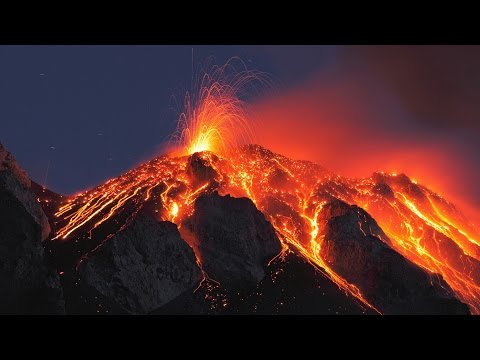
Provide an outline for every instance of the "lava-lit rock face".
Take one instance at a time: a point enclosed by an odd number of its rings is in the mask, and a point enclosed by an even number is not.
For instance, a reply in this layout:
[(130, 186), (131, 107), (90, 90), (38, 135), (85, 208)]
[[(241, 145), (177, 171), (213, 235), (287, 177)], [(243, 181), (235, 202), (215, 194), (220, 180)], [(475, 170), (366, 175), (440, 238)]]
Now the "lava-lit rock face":
[(193, 215), (184, 222), (185, 229), (193, 234), (194, 246), (201, 260), (203, 268), (209, 276), (223, 284), (229, 285), (234, 284), (241, 284), (246, 285), (258, 283), (265, 275), (265, 263), (281, 251), (281, 245), (272, 226), (261, 212), (257, 210), (252, 201), (246, 198), (233, 198), (229, 196), (219, 196), (217, 192), (210, 195), (200, 196), (195, 202)]
[(407, 260), (384, 243), (380, 238), (385, 236), (374, 220), (363, 210), (355, 206), (350, 206), (341, 202), (334, 202), (326, 205), (322, 210), (321, 218), (325, 221), (324, 234), (324, 245), (321, 251), (321, 255), (334, 270), (349, 282), (357, 285), (365, 298), (386, 314), (469, 314), (468, 307), (456, 299), (453, 292), (446, 282), (438, 275), (429, 275), (416, 265)]
[(80, 263), (79, 270), (80, 276), (83, 282), (100, 293), (106, 301), (115, 305), (132, 314), (145, 314), (160, 307), (186, 291), (194, 288), (202, 280), (202, 273), (196, 262), (195, 256), (192, 250), (181, 238), (176, 225), (169, 222), (159, 222), (152, 218), (144, 215), (139, 215), (128, 227), (118, 233), (106, 242), (97, 250), (91, 253)]
[[(279, 259), (288, 258), (293, 254), (305, 260), (319, 276), (325, 276), (364, 310), (382, 313), (464, 313), (466, 303), (472, 313), (480, 314), (480, 234), (454, 206), (442, 197), (404, 175), (377, 173), (368, 178), (352, 179), (334, 174), (315, 164), (290, 159), (254, 144), (235, 149), (226, 158), (206, 151), (183, 157), (161, 156), (85, 192), (69, 197), (47, 196), (44, 190), (36, 192), (46, 212), (50, 214), (53, 231), (47, 246), (59, 267), (65, 271), (64, 281), (75, 285), (76, 265), (80, 257), (86, 256), (101, 243), (103, 247), (130, 226), (142, 212), (158, 219), (178, 224), (183, 239), (192, 247), (205, 276), (196, 294), (208, 310), (219, 302), (223, 312), (233, 311), (233, 291), (226, 295), (219, 290), (249, 288), (256, 294), (260, 293), (259, 282), (269, 283), (264, 274), (273, 277), (271, 259), (282, 249)], [(256, 297), (243, 294), (237, 300), (243, 302)], [(239, 303), (234, 307), (246, 313), (250, 311)], [(277, 266), (296, 270), (300, 267), (288, 267), (288, 261)], [(175, 302), (193, 295), (186, 291)], [(413, 280), (403, 280), (399, 273), (411, 276)], [(259, 239), (270, 239), (266, 249)], [(215, 287), (209, 278), (220, 282)], [(51, 206), (57, 206), (57, 211), (51, 213)], [(311, 312), (324, 313), (323, 309)]]
[(47, 263), (41, 241), (48, 236), (50, 229), (47, 219), (30, 188), (30, 183), (11, 155), (0, 146), (0, 306), (0, 314), (63, 314), (65, 310), (61, 285), (56, 271)]
[[(215, 171), (207, 160), (203, 158), (200, 153), (196, 153), (188, 158), (187, 163), (186, 173), (191, 180), (195, 184), (201, 184), (205, 182), (212, 181), (220, 175)], [(213, 153), (212, 156), (213, 161), (218, 161), (218, 159)]]

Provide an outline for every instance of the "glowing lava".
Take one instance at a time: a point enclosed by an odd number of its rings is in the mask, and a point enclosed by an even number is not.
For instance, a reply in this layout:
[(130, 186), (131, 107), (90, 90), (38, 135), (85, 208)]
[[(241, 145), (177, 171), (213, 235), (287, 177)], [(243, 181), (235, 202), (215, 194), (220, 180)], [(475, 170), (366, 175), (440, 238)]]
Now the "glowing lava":
[(432, 274), (440, 274), (457, 294), (459, 299), (470, 305), (472, 312), (480, 314), (480, 235), (460, 212), (450, 203), (438, 195), (424, 187), (413, 182), (404, 175), (377, 174), (372, 177), (360, 181), (350, 179), (350, 186), (354, 186), (357, 191), (350, 200), (367, 210), (377, 221), (390, 239), (389, 245), (405, 257), (422, 267)]
[[(85, 241), (84, 234), (95, 235), (106, 239), (125, 227), (142, 208), (157, 214), (159, 219), (172, 221), (179, 226), (192, 214), (194, 202), (199, 196), (217, 191), (222, 195), (250, 198), (273, 225), (285, 251), (296, 251), (345, 291), (366, 306), (376, 310), (356, 285), (348, 282), (334, 271), (321, 256), (324, 241), (323, 226), (320, 215), (325, 204), (336, 199), (360, 206), (372, 215), (389, 238), (379, 239), (433, 276), (441, 275), (461, 300), (468, 304), (473, 313), (480, 314), (480, 235), (454, 206), (438, 195), (402, 175), (376, 173), (371, 178), (351, 179), (335, 175), (308, 161), (295, 161), (255, 145), (238, 146), (251, 140), (251, 132), (239, 93), (246, 83), (259, 77), (257, 73), (243, 72), (223, 81), (229, 64), (215, 69), (212, 76), (205, 75), (202, 79), (198, 97), (192, 99), (187, 95), (175, 138), (181, 149), (178, 156), (161, 156), (95, 188), (67, 199), (57, 211), (53, 240), (66, 241), (70, 239)], [(362, 233), (371, 232), (362, 221), (358, 223)], [(190, 239), (184, 238), (195, 249)]]
[(245, 102), (242, 98), (244, 89), (253, 83), (267, 83), (269, 79), (265, 74), (259, 72), (246, 70), (237, 71), (234, 65), (235, 60), (244, 66), (239, 59), (233, 58), (223, 66), (213, 66), (211, 70), (204, 73), (197, 86), (198, 90), (193, 92), (193, 96), (187, 93), (184, 102), (184, 112), (180, 114), (177, 129), (171, 140), (180, 147), (179, 155), (187, 155), (204, 151), (210, 151), (222, 156), (227, 155), (230, 149), (234, 149), (243, 144), (252, 142), (253, 136), (248, 115), (245, 106)]
[[(318, 219), (323, 207), (327, 202), (337, 199), (363, 207), (373, 216), (389, 237), (382, 240), (405, 257), (425, 269), (434, 276), (439, 273), (456, 293), (460, 299), (468, 304), (474, 313), (480, 313), (480, 235), (453, 206), (438, 195), (400, 175), (376, 174), (366, 179), (349, 179), (334, 175), (315, 164), (305, 161), (295, 161), (254, 145), (243, 147), (232, 152), (228, 159), (206, 152), (193, 155), (202, 166), (192, 173), (193, 157), (159, 157), (135, 169), (92, 190), (67, 199), (56, 214), (58, 219), (55, 239), (73, 239), (84, 234), (100, 233), (119, 219), (125, 219), (123, 223), (119, 223), (115, 231), (124, 227), (142, 207), (153, 206), (160, 219), (172, 221), (181, 227), (182, 222), (192, 214), (194, 201), (201, 195), (216, 191), (238, 197), (248, 196), (271, 222), (284, 246), (284, 251), (296, 251), (303, 255), (310, 263), (329, 277), (342, 289), (368, 307), (375, 308), (362, 295), (361, 290), (355, 284), (351, 284), (333, 271), (320, 255), (323, 243), (322, 222)], [(197, 178), (198, 174), (204, 174), (207, 168), (211, 173), (207, 178)], [(365, 224), (359, 223), (361, 231), (371, 231)]]

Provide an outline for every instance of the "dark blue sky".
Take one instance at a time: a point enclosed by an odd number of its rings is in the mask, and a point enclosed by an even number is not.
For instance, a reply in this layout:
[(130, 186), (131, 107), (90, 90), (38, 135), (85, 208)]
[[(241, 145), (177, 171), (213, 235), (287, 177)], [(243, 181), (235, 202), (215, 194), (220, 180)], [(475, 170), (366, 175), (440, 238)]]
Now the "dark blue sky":
[[(67, 194), (88, 188), (123, 172), (158, 153), (159, 145), (175, 128), (176, 115), (172, 108), (171, 96), (175, 94), (180, 101), (191, 82), (192, 46), (0, 46), (0, 139), (34, 180), (43, 185), (48, 166), (47, 188)], [(269, 72), (283, 83), (284, 94), (299, 93), (296, 89), (309, 88), (311, 101), (298, 106), (312, 107), (303, 111), (310, 119), (294, 118), (300, 133), (320, 132), (322, 122), (330, 121), (323, 137), (333, 153), (343, 152), (349, 161), (359, 163), (363, 156), (389, 155), (388, 141), (395, 139), (395, 157), (403, 143), (421, 145), (429, 151), (451, 151), (459, 155), (436, 165), (437, 178), (448, 176), (448, 181), (459, 189), (456, 195), (480, 201), (479, 143), (480, 127), (480, 46), (374, 46), (202, 46), (194, 45), (195, 66), (212, 54), (220, 65), (233, 56), (239, 56), (251, 69)], [(310, 116), (325, 109), (339, 117), (347, 108), (352, 119), (347, 125), (356, 129), (351, 137), (338, 136), (334, 122), (321, 116)], [(300, 138), (296, 140), (325, 155), (324, 145), (311, 136), (312, 144)], [(342, 163), (337, 157), (330, 164), (327, 157), (311, 158), (333, 168)], [(331, 93), (343, 95), (345, 101), (334, 104), (324, 100)], [(276, 104), (281, 114), (297, 114), (291, 107), (282, 111), (283, 101)], [(383, 132), (388, 143), (376, 144), (374, 140), (382, 137)], [(469, 171), (458, 172), (460, 160)], [(272, 127), (272, 132), (282, 126), (279, 122)], [(455, 184), (457, 172), (462, 181)], [(328, 138), (330, 132), (338, 137)]]
[[(180, 99), (191, 84), (192, 46), (0, 46), (0, 116), (1, 126), (0, 139), (35, 181), (43, 183), (49, 166), (47, 181), (48, 187), (61, 193), (69, 193), (84, 189), (121, 173), (137, 163), (154, 155), (158, 146), (175, 128), (175, 113), (171, 99), (172, 94)], [(288, 86), (300, 81), (324, 62), (335, 51), (334, 47), (297, 48), (300, 57), (292, 67), (288, 60), (292, 58), (286, 48), (279, 47), (239, 46), (193, 46), (195, 65), (212, 54), (220, 65), (233, 56), (239, 56), (252, 68), (268, 72), (277, 76)]]

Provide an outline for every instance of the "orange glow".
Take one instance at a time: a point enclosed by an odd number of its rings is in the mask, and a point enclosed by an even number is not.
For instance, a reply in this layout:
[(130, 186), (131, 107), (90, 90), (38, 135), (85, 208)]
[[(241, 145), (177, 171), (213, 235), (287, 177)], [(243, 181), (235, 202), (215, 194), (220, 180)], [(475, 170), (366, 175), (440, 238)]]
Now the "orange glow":
[[(131, 171), (96, 188), (66, 200), (57, 213), (59, 226), (53, 239), (65, 239), (83, 233), (92, 233), (119, 214), (126, 211), (134, 213), (150, 202), (158, 203), (162, 210), (160, 214), (162, 219), (172, 221), (180, 227), (183, 221), (192, 214), (195, 200), (200, 196), (216, 190), (222, 195), (229, 194), (237, 197), (248, 196), (273, 225), (283, 245), (283, 251), (297, 250), (313, 266), (332, 280), (342, 289), (365, 306), (376, 310), (374, 306), (362, 296), (361, 290), (338, 275), (320, 255), (323, 243), (323, 223), (319, 219), (323, 206), (333, 198), (363, 207), (375, 218), (390, 239), (381, 239), (401, 254), (432, 274), (440, 274), (452, 288), (460, 299), (468, 304), (474, 313), (480, 313), (480, 235), (454, 206), (435, 193), (411, 181), (406, 176), (380, 173), (368, 178), (353, 179), (337, 176), (310, 162), (292, 160), (259, 147), (251, 145), (232, 151), (228, 159), (216, 156), (208, 151), (199, 155), (206, 165), (216, 171), (214, 177), (203, 181), (194, 181), (189, 174), (189, 157), (159, 157)], [(380, 184), (391, 189), (391, 193), (380, 194), (376, 189)], [(370, 230), (360, 221), (360, 228), (365, 233)], [(195, 250), (195, 244), (190, 244)]]
[(170, 211), (170, 213), (172, 217), (172, 221), (174, 221), (176, 216), (178, 215), (179, 208), (176, 202), (174, 202)]
[[(343, 165), (348, 176), (336, 175), (311, 162), (294, 160), (254, 145), (239, 146), (252, 140), (252, 135), (244, 105), (239, 99), (239, 91), (246, 82), (258, 78), (258, 74), (246, 72), (224, 80), (228, 65), (215, 69), (212, 76), (205, 75), (200, 83), (199, 98), (192, 99), (187, 95), (185, 102), (185, 111), (180, 117), (177, 133), (174, 137), (178, 149), (169, 156), (160, 156), (134, 169), (91, 190), (66, 199), (56, 214), (57, 223), (53, 239), (66, 240), (82, 234), (96, 232), (120, 218), (126, 219), (116, 227), (122, 229), (143, 206), (152, 205), (161, 219), (170, 221), (180, 226), (193, 213), (195, 200), (200, 196), (215, 191), (237, 197), (248, 197), (273, 225), (284, 249), (277, 257), (289, 251), (297, 251), (313, 266), (361, 304), (380, 313), (356, 285), (348, 282), (333, 270), (321, 255), (324, 244), (324, 222), (321, 218), (323, 207), (334, 198), (363, 208), (376, 220), (388, 237), (380, 239), (406, 258), (423, 268), (432, 276), (442, 276), (460, 300), (468, 304), (473, 313), (480, 314), (480, 233), (457, 208), (433, 191), (402, 175), (403, 165), (407, 164), (413, 169), (416, 163), (440, 163), (449, 158), (432, 151), (417, 151), (419, 147), (397, 147), (396, 151), (382, 152), (383, 148), (392, 147), (391, 138), (375, 138), (371, 136), (372, 128), (349, 127), (349, 122), (344, 119), (355, 115), (337, 99), (327, 98), (323, 114), (310, 114), (308, 107), (296, 106), (294, 114), (283, 113), (280, 106), (271, 118), (265, 114), (263, 124), (259, 128), (260, 140), (280, 152), (286, 145), (290, 154), (311, 159), (313, 152), (329, 159), (328, 163), (336, 171)], [(379, 173), (363, 178), (366, 169), (379, 169), (390, 156), (402, 153), (404, 157), (393, 166), (387, 166), (390, 174)], [(320, 131), (302, 130), (297, 126), (299, 117), (308, 125), (313, 123), (317, 115), (327, 120)], [(373, 151), (359, 154), (344, 150), (341, 144), (352, 140), (360, 150), (374, 144)], [(202, 162), (201, 177), (196, 173), (189, 155), (198, 152), (197, 160)], [(438, 179), (416, 171), (412, 171), (416, 179)], [(362, 220), (358, 225), (364, 234), (371, 231)], [(195, 251), (194, 239), (183, 237)], [(437, 191), (443, 186), (432, 180), (433, 189)], [(196, 254), (198, 263), (201, 268), (201, 258)], [(341, 108), (340, 114), (334, 112), (335, 108)]]
[[(351, 200), (364, 208), (374, 217), (391, 240), (391, 246), (401, 254), (422, 267), (432, 274), (440, 274), (456, 293), (460, 300), (470, 305), (472, 312), (480, 314), (480, 234), (453, 205), (435, 193), (423, 187), (412, 182), (404, 176), (378, 174), (361, 182), (351, 182), (361, 191)], [(393, 192), (393, 197), (389, 199), (381, 196), (373, 190), (378, 181), (389, 186)]]
[(434, 191), (443, 194), (448, 194), (448, 198), (461, 208), (471, 221), (480, 227), (480, 217), (477, 167), (467, 157), (468, 153), (462, 151), (462, 141), (436, 135), (435, 131), (424, 132), (413, 124), (409, 126), (408, 114), (394, 104), (380, 104), (373, 92), (366, 91), (362, 86), (360, 75), (351, 70), (348, 75), (340, 76), (334, 81), (324, 80), (321, 76), (313, 77), (301, 86), (275, 97), (269, 97), (250, 106), (250, 110), (258, 118), (255, 134), (257, 142), (266, 148), (293, 158), (313, 161), (340, 175), (351, 177), (365, 177), (379, 170), (391, 173), (404, 173), (424, 184)]
[(187, 112), (182, 115), (180, 123), (181, 128), (179, 141), (188, 154), (205, 151), (211, 151), (223, 155), (227, 153), (228, 149), (238, 146), (239, 141), (251, 139), (251, 132), (242, 112), (242, 104), (233, 96), (235, 90), (229, 86), (225, 86), (220, 83), (216, 82), (214, 84), (203, 89), (200, 104), (193, 109), (190, 104), (190, 100), (187, 96), (186, 104)]
[[(189, 155), (197, 152), (210, 151), (222, 156), (227, 155), (230, 149), (234, 149), (243, 144), (253, 142), (253, 136), (244, 102), (241, 98), (242, 93), (249, 83), (268, 83), (268, 77), (264, 74), (259, 72), (246, 70), (243, 62), (237, 58), (232, 58), (223, 66), (214, 66), (203, 74), (198, 84), (198, 91), (195, 91), (192, 97), (188, 92), (184, 101), (184, 110), (180, 115), (176, 132), (172, 138), (176, 148), (176, 155)], [(239, 64), (244, 70), (238, 72), (234, 66)]]

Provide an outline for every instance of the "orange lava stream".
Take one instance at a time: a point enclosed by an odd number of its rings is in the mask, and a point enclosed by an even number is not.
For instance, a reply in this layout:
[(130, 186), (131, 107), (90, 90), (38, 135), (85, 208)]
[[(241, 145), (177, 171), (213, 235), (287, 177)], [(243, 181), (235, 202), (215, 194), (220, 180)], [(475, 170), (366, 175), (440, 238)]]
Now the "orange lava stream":
[[(149, 203), (153, 204), (159, 219), (172, 221), (180, 227), (183, 221), (192, 214), (195, 200), (200, 196), (216, 190), (222, 195), (227, 194), (237, 197), (248, 196), (276, 229), (285, 251), (290, 246), (304, 256), (308, 262), (325, 274), (342, 289), (366, 306), (376, 310), (362, 295), (361, 290), (338, 275), (320, 255), (323, 242), (322, 223), (318, 217), (327, 201), (337, 198), (365, 209), (374, 217), (388, 237), (381, 239), (405, 257), (425, 269), (434, 276), (441, 275), (461, 300), (468, 304), (474, 313), (480, 313), (480, 253), (478, 233), (454, 207), (436, 194), (406, 179), (400, 182), (398, 176), (384, 174), (364, 179), (348, 179), (333, 175), (317, 165), (304, 161), (294, 161), (257, 146), (248, 146), (234, 152), (228, 160), (208, 152), (201, 153), (199, 157), (205, 165), (215, 171), (212, 178), (198, 180), (188, 170), (191, 161), (189, 157), (170, 158), (165, 156), (157, 158), (133, 170), (94, 189), (66, 200), (57, 213), (58, 227), (53, 239), (67, 239), (83, 233), (91, 233), (124, 212), (137, 210)], [(390, 188), (390, 193), (382, 193), (375, 189), (380, 185)], [(371, 231), (361, 222), (360, 227), (365, 233)]]
[[(303, 204), (299, 215), (309, 227), (310, 243), (303, 243), (295, 225), (291, 225), (288, 218), (280, 214), (271, 213), (261, 205), (266, 197), (278, 195), (279, 191), (269, 186), (263, 186), (268, 174), (278, 168), (283, 169), (293, 177), (294, 168), (290, 170), (276, 158), (270, 165), (259, 159), (243, 162), (241, 158), (230, 161), (220, 158), (215, 162), (213, 154), (206, 152), (201, 156), (217, 173), (218, 186), (213, 188), (208, 181), (196, 184), (187, 174), (188, 157), (174, 158), (161, 157), (151, 161), (139, 168), (131, 171), (116, 179), (111, 180), (89, 192), (80, 194), (68, 200), (56, 214), (60, 225), (53, 239), (65, 239), (83, 233), (89, 233), (111, 220), (118, 214), (125, 210), (127, 204), (135, 209), (139, 208), (150, 200), (158, 200), (159, 219), (172, 221), (180, 227), (184, 219), (192, 214), (194, 201), (201, 195), (213, 190), (238, 196), (248, 196), (271, 220), (283, 244), (283, 252), (287, 251), (287, 245), (293, 246), (315, 267), (325, 273), (340, 287), (368, 306), (374, 308), (362, 297), (358, 288), (344, 280), (333, 271), (329, 267), (319, 255), (321, 241), (316, 220), (321, 207), (317, 206), (310, 217), (310, 200), (302, 201), (298, 191), (293, 198), (296, 206)], [(289, 192), (281, 191), (285, 196)], [(153, 195), (157, 189), (157, 195)]]
[[(249, 197), (273, 225), (283, 246), (280, 256), (290, 249), (296, 250), (310, 263), (363, 305), (379, 312), (362, 294), (361, 290), (338, 275), (321, 256), (324, 242), (322, 209), (327, 202), (337, 199), (362, 207), (376, 220), (387, 236), (376, 235), (403, 256), (426, 270), (433, 276), (442, 276), (460, 299), (469, 305), (473, 313), (480, 314), (480, 234), (453, 205), (428, 189), (417, 184), (403, 175), (376, 173), (370, 178), (350, 179), (334, 175), (317, 165), (307, 161), (295, 161), (255, 145), (239, 146), (251, 140), (251, 130), (238, 93), (245, 83), (259, 78), (257, 73), (247, 72), (232, 76), (227, 82), (221, 81), (228, 69), (228, 65), (214, 69), (213, 75), (202, 77), (198, 98), (186, 97), (184, 113), (180, 117), (178, 129), (174, 139), (181, 148), (170, 156), (161, 156), (95, 188), (67, 199), (57, 211), (53, 240), (63, 241), (87, 234), (104, 234), (103, 229), (111, 234), (125, 227), (135, 213), (144, 209), (158, 215), (158, 219), (170, 221), (180, 226), (193, 213), (195, 200), (200, 196), (215, 191), (237, 197)], [(363, 233), (371, 232), (365, 222), (358, 222)], [(198, 152), (194, 161), (190, 155)], [(197, 253), (197, 261), (201, 267), (201, 261)]]
[(384, 175), (383, 178), (393, 191), (393, 198), (387, 199), (371, 190), (375, 185), (374, 180), (364, 181), (359, 187), (363, 189), (351, 200), (365, 209), (373, 216), (390, 239), (389, 245), (405, 257), (425, 269), (434, 276), (439, 273), (455, 292), (460, 300), (468, 304), (473, 313), (480, 314), (480, 249), (478, 245), (479, 235), (463, 216), (449, 203), (438, 195), (409, 181), (402, 184), (396, 181), (397, 175)]
[[(349, 283), (333, 270), (320, 255), (323, 237), (319, 232), (318, 216), (326, 201), (320, 201), (314, 190), (315, 181), (305, 181), (302, 175), (307, 175), (312, 180), (314, 174), (317, 180), (324, 177), (324, 171), (309, 162), (293, 161), (282, 156), (271, 153), (259, 147), (253, 146), (254, 158), (249, 158), (250, 152), (241, 153), (240, 156), (232, 159), (233, 171), (229, 172), (230, 182), (222, 192), (229, 193), (236, 193), (241, 188), (245, 193), (267, 217), (286, 246), (291, 245), (314, 267), (333, 281), (341, 289), (358, 300), (364, 305), (381, 314), (378, 310), (363, 297), (359, 288)], [(273, 198), (279, 201), (297, 215), (297, 219), (269, 208), (269, 198)], [(276, 187), (272, 186), (272, 178), (280, 171), (286, 181)]]

